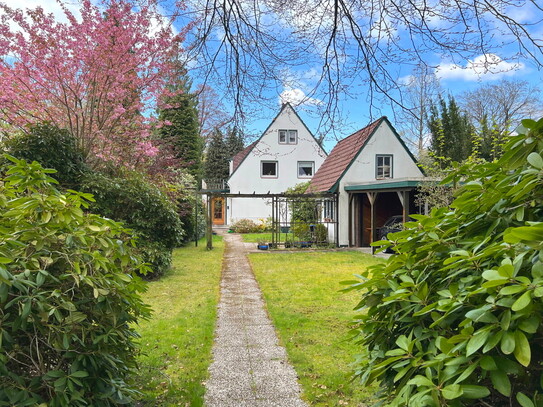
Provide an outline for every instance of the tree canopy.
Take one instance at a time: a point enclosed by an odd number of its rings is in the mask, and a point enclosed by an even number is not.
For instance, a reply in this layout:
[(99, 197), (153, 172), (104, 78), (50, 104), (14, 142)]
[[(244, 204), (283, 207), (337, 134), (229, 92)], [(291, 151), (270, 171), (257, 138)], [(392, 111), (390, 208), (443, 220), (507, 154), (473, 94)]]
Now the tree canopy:
[(40, 8), (24, 11), (13, 9), (1, 2), (0, 43), (0, 119), (26, 132), (26, 126), (46, 121), (61, 129), (67, 129), (74, 137), (86, 160), (95, 165), (101, 160), (110, 160), (132, 167), (145, 164), (146, 159), (157, 155), (159, 151), (150, 138), (148, 121), (144, 113), (156, 103), (171, 69), (171, 56), (185, 36), (173, 33), (170, 25), (161, 23), (152, 5), (135, 8), (133, 2), (122, 0), (110, 0), (102, 7), (94, 4), (89, 0), (83, 0), (77, 17), (61, 2), (65, 21), (60, 21)]

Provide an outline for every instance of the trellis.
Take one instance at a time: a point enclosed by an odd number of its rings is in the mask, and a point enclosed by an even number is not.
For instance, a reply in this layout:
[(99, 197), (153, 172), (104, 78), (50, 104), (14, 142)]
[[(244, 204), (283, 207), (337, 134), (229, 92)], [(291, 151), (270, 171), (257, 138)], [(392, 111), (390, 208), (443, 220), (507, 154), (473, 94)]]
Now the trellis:
[[(334, 236), (334, 245), (339, 246), (338, 209), (338, 194), (298, 194), (294, 195), (278, 194), (235, 194), (206, 191), (201, 191), (200, 193), (207, 195), (207, 207), (208, 211), (207, 222), (207, 248), (212, 249), (212, 223), (211, 202), (214, 197), (233, 198), (258, 198), (271, 199), (272, 203), (272, 209), (271, 213), (272, 223), (272, 247), (289, 247), (289, 241), (291, 246), (306, 246), (323, 244), (326, 242), (317, 240), (315, 231), (323, 228), (316, 225), (324, 225), (328, 233)], [(293, 222), (291, 218), (291, 208), (298, 203), (312, 201), (319, 212), (316, 217), (316, 221), (308, 225), (310, 239), (306, 240), (297, 240), (290, 231), (296, 228), (296, 225), (303, 222)], [(324, 211), (328, 211), (331, 216), (325, 216)], [(289, 236), (293, 238), (288, 239)]]

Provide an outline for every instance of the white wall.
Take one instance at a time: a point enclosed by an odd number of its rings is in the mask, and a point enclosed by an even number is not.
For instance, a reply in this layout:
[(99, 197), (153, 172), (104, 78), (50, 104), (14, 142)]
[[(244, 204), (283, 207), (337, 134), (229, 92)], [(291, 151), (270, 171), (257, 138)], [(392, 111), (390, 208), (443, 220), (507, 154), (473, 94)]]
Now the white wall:
[[(288, 188), (302, 182), (310, 181), (310, 178), (298, 178), (298, 161), (314, 161), (314, 174), (327, 157), (325, 153), (289, 105), (287, 105), (273, 122), (249, 154), (229, 179), (230, 193), (255, 193), (259, 194), (272, 193), (282, 193)], [(246, 218), (256, 220), (271, 216), (271, 205), (267, 205), (262, 199), (242, 198), (231, 198), (228, 203), (228, 209), (227, 219), (229, 223), (237, 219)], [(297, 144), (279, 144), (278, 129), (298, 130)], [(261, 177), (261, 161), (278, 161), (277, 167), (278, 173), (276, 178)]]
[(344, 188), (349, 185), (354, 185), (377, 181), (376, 176), (376, 155), (381, 154), (393, 154), (393, 164), (392, 177), (399, 181), (404, 178), (415, 178), (424, 176), (421, 171), (385, 121), (383, 121), (379, 126), (373, 136), (364, 147), (362, 151), (355, 159), (349, 168), (343, 176), (339, 184), (339, 245), (349, 245), (348, 227), (349, 221), (348, 217), (349, 197)]

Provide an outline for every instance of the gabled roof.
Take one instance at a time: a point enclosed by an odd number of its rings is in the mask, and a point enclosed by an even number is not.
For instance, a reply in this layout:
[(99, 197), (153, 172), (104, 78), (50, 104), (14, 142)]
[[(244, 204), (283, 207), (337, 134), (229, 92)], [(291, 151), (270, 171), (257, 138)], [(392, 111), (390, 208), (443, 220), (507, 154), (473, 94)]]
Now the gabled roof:
[(236, 171), (236, 170), (249, 153), (257, 143), (257, 141), (255, 141), (248, 146), (243, 150), (235, 155), (232, 160), (233, 164), (232, 173)]
[(292, 110), (298, 119), (306, 129), (313, 138), (319, 147), (320, 147), (326, 156), (326, 152), (315, 137), (290, 103), (286, 102), (282, 106), (279, 112), (258, 139), (247, 147), (242, 151), (233, 157), (233, 165), (232, 172), (229, 177), (231, 177), (254, 148), (258, 144), (262, 138), (268, 131), (273, 124), (288, 106)]
[(382, 117), (338, 142), (316, 173), (312, 179), (310, 188), (311, 192), (325, 192), (329, 191), (334, 192), (336, 185), (357, 155), (371, 137), (377, 128), (387, 117)]

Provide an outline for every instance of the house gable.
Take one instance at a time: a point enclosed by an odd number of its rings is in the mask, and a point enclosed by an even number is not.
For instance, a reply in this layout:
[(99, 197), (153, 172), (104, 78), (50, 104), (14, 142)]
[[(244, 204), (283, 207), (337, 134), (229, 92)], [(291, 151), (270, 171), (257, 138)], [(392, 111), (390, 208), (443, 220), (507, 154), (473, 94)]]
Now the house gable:
[(378, 126), (375, 127), (363, 146), (357, 153), (346, 169), (336, 183), (336, 188), (343, 187), (353, 183), (368, 182), (378, 182), (377, 171), (377, 156), (390, 156), (392, 167), (390, 177), (381, 181), (384, 182), (394, 179), (417, 177), (423, 177), (424, 173), (420, 169), (416, 160), (387, 118), (383, 117)]
[[(326, 153), (290, 104), (284, 104), (279, 113), (272, 121), (260, 138), (234, 157), (232, 161), (232, 171), (228, 182), (232, 193), (265, 193), (269, 191), (276, 193), (282, 192), (295, 184), (309, 180), (324, 161), (326, 157)], [(263, 168), (271, 168), (275, 170), (273, 174), (267, 175), (263, 174)], [(300, 171), (310, 171), (314, 168), (312, 175), (304, 176), (300, 175)]]
[(341, 140), (337, 144), (332, 150), (320, 169), (316, 173), (311, 182), (311, 190), (315, 192), (336, 192), (338, 183), (345, 172), (349, 167), (355, 158), (362, 150), (366, 142), (373, 134), (375, 130), (385, 118), (383, 117)]

